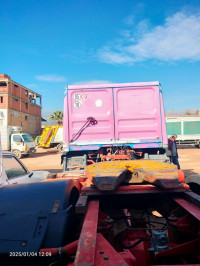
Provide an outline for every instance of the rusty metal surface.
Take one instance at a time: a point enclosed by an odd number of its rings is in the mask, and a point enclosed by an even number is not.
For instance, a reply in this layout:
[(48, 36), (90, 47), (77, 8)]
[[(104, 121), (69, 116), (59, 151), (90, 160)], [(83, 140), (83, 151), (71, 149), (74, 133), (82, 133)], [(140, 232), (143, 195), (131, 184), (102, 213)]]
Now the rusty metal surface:
[(156, 161), (148, 160), (142, 160), (130, 160), (108, 161), (97, 163), (91, 165), (86, 167), (86, 175), (97, 188), (101, 190), (114, 190), (120, 184), (124, 181), (128, 183), (140, 183), (147, 182), (167, 189), (172, 188), (178, 188), (180, 184), (184, 182), (184, 176), (180, 181), (179, 174), (176, 166), (170, 164)]
[(88, 196), (81, 195), (78, 200), (76, 204), (75, 209), (76, 214), (84, 214), (86, 212), (88, 200)]
[(116, 174), (114, 175), (97, 175), (93, 176), (92, 183), (101, 191), (113, 191), (125, 180), (127, 175), (126, 176), (126, 171), (122, 171), (124, 172), (116, 172)]
[(101, 234), (97, 234), (97, 240), (95, 256), (95, 263), (94, 265), (98, 266), (111, 265), (124, 266), (128, 266), (128, 265), (122, 257), (108, 242)]
[(56, 200), (53, 207), (52, 212), (53, 213), (57, 213), (57, 212), (60, 202), (59, 200)]
[(167, 190), (153, 186), (154, 185), (125, 185), (123, 186), (119, 186), (115, 191), (107, 192), (99, 191), (98, 189), (90, 187), (83, 187), (82, 189), (82, 193), (85, 193), (85, 195), (112, 195), (131, 194), (153, 194), (157, 193), (158, 194), (166, 194), (178, 192), (185, 192), (186, 190), (185, 188), (181, 186), (178, 188), (172, 188)]
[(82, 227), (81, 234), (79, 240), (78, 247), (75, 260), (74, 265), (87, 265), (87, 266), (96, 264), (95, 263), (95, 257), (97, 230), (98, 217), (99, 207), (99, 202), (97, 201), (93, 201), (89, 202), (83, 225)]

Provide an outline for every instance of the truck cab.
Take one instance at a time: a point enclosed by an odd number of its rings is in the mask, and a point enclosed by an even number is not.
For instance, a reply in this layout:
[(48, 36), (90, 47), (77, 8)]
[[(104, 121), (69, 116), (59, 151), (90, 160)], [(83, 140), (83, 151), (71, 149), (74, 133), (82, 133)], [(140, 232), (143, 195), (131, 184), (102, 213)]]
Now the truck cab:
[(35, 143), (32, 139), (31, 135), (27, 133), (14, 133), (16, 134), (11, 134), (11, 150), (15, 155), (16, 157), (21, 158), (23, 154), (24, 155), (28, 155), (31, 153), (35, 152), (35, 148), (36, 144)]
[(18, 126), (0, 126), (1, 138), (2, 150), (5, 151), (12, 151), (19, 159), (24, 155), (28, 155), (36, 151), (35, 149), (36, 145), (31, 136), (31, 135), (22, 131), (22, 127)]

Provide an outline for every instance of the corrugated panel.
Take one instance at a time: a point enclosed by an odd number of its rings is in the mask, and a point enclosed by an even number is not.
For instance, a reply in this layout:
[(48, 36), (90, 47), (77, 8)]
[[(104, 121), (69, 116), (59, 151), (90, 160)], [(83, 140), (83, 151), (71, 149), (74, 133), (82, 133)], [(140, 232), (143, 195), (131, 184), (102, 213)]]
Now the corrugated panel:
[(154, 140), (156, 143), (162, 139), (160, 109), (159, 97), (158, 93), (159, 93), (158, 87), (154, 86), (148, 86), (146, 87), (136, 87), (118, 88), (114, 88), (115, 112), (115, 135), (117, 140), (125, 140), (131, 142), (134, 140)]
[(167, 125), (167, 135), (178, 134), (176, 135), (181, 135), (181, 122), (168, 122), (166, 123)]
[[(70, 104), (69, 107), (69, 138), (70, 140), (74, 139), (72, 144), (81, 142), (90, 143), (96, 141), (110, 141), (114, 139), (114, 132), (113, 109), (113, 103), (112, 88), (104, 88), (102, 89), (69, 90), (68, 96)], [(94, 117), (94, 122), (90, 123), (87, 123), (89, 117)], [(67, 117), (64, 119), (68, 119)]]
[(193, 121), (189, 122), (184, 122), (184, 135), (199, 134), (200, 134), (200, 121)]

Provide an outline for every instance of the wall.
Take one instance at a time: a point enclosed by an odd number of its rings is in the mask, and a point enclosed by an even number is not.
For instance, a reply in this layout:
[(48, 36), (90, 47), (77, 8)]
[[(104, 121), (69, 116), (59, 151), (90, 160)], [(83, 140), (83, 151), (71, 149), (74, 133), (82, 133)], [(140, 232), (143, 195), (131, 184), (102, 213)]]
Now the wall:
[(1, 109), (0, 107), (0, 126), (7, 126), (7, 113), (8, 113), (7, 109)]
[(12, 110), (8, 110), (8, 125), (17, 126), (21, 126), (23, 131), (28, 133), (34, 136), (40, 131), (41, 127), (41, 117), (32, 115), (19, 112)]
[[(3, 108), (1, 109), (6, 108), (7, 108), (8, 100), (7, 95), (3, 94), (0, 94), (0, 108)], [(4, 102), (1, 102), (2, 101)]]

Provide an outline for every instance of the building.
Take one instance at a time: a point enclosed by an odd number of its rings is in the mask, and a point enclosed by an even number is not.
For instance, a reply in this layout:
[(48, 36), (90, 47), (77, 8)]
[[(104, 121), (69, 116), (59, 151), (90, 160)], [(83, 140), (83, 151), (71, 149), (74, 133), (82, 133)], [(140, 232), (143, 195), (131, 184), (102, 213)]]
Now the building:
[(41, 96), (35, 92), (12, 80), (8, 75), (4, 74), (0, 74), (0, 126), (18, 126), (22, 127), (22, 131), (30, 134), (34, 136), (41, 130)]

